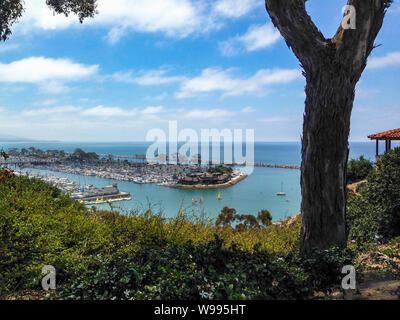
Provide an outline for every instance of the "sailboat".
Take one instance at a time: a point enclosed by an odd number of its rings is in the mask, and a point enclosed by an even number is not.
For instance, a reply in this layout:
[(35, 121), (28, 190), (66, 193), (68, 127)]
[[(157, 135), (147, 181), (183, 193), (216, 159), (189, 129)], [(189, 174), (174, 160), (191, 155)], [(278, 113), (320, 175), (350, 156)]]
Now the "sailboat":
[(276, 194), (278, 196), (285, 196), (286, 194), (283, 190), (283, 181), (281, 184), (281, 191)]

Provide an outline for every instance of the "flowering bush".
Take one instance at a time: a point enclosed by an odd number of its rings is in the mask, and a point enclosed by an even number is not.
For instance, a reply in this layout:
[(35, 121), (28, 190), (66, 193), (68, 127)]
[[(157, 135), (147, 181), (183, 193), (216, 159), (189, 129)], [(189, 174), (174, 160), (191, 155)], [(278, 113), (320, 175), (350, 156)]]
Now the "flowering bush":
[[(15, 175), (14, 170), (8, 170), (7, 168), (3, 168), (1, 169), (0, 170), (0, 182), (3, 188), (6, 186), (11, 187), (15, 187)], [(4, 191), (6, 190), (1, 190)]]

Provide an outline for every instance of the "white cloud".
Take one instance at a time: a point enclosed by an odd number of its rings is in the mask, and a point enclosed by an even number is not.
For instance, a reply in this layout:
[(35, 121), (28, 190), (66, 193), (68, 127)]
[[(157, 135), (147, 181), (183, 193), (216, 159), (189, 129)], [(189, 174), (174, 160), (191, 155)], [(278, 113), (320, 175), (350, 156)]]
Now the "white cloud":
[(125, 27), (114, 27), (116, 28), (112, 28), (105, 37), (106, 40), (111, 44), (115, 44), (119, 42), (121, 38), (123, 38), (128, 32), (127, 28)]
[(252, 113), (256, 111), (256, 109), (250, 106), (246, 106), (248, 107), (244, 107), (241, 111), (243, 113)]
[[(168, 36), (181, 38), (195, 32), (203, 32), (217, 26), (210, 19), (209, 15), (205, 13), (206, 6), (200, 2), (191, 0), (118, 0), (98, 0), (98, 14), (92, 19), (88, 19), (84, 22), (84, 26), (89, 25), (106, 27), (111, 29), (106, 37), (110, 43), (117, 43), (119, 39), (130, 31), (145, 32), (160, 32), (164, 33)], [(73, 15), (66, 17), (62, 15), (53, 14), (45, 4), (44, 0), (30, 0), (26, 2), (26, 11), (25, 15), (21, 20), (21, 29), (28, 33), (33, 29), (52, 30), (65, 29), (71, 27), (75, 27), (79, 25), (77, 17)]]
[(109, 107), (101, 105), (89, 108), (83, 108), (79, 106), (68, 106), (47, 107), (36, 109), (26, 109), (19, 112), (15, 112), (14, 116), (22, 121), (29, 119), (34, 119), (35, 123), (40, 120), (44, 122), (50, 120), (57, 122), (64, 122), (68, 119), (72, 119), (75, 121), (83, 120), (89, 122), (97, 121), (97, 119), (101, 119), (105, 120), (113, 118), (117, 118), (122, 122), (133, 117), (136, 119), (149, 119), (145, 116), (157, 114), (164, 111), (164, 107), (162, 106), (138, 108), (133, 108), (127, 109), (119, 107)]
[(381, 57), (373, 57), (368, 60), (367, 69), (372, 69), (381, 68), (389, 66), (395, 66), (400, 65), (400, 52), (393, 52)]
[(105, 107), (101, 105), (99, 106), (83, 110), (81, 114), (85, 116), (100, 117), (114, 117), (116, 116), (121, 117), (125, 117), (134, 116), (138, 113), (136, 109), (127, 110), (119, 107)]
[(267, 47), (277, 42), (280, 38), (280, 32), (271, 24), (269, 23), (264, 25), (254, 25), (250, 27), (247, 33), (240, 37), (240, 41), (242, 41), (246, 47), (247, 51), (253, 51)]
[(126, 71), (114, 73), (111, 78), (116, 81), (126, 83), (133, 83), (141, 85), (156, 85), (165, 84), (184, 81), (183, 80), (186, 78), (178, 76), (166, 76), (167, 70), (150, 70), (146, 71), (142, 71), (136, 74), (132, 71)]
[(200, 93), (205, 93), (215, 91), (223, 91), (228, 96), (242, 95), (248, 93), (263, 93), (260, 91), (264, 90), (267, 85), (288, 83), (298, 79), (301, 75), (300, 71), (295, 69), (276, 69), (272, 70), (268, 69), (262, 69), (258, 71), (252, 76), (248, 78), (242, 78), (232, 77), (232, 69), (224, 70), (217, 68), (208, 68), (202, 71), (201, 75), (183, 82), (180, 89), (181, 90), (175, 94), (179, 98), (193, 97)]
[(163, 111), (164, 109), (164, 107), (162, 106), (156, 106), (154, 107), (150, 106), (146, 108), (141, 111), (141, 113), (147, 115), (151, 115), (159, 113)]
[(61, 114), (68, 113), (77, 112), (81, 109), (79, 107), (69, 106), (62, 106), (60, 107), (47, 108), (35, 109), (30, 109), (22, 111), (20, 115), (23, 117), (30, 117), (45, 116)]
[(227, 18), (240, 18), (263, 4), (262, 0), (220, 0), (216, 1), (180, 0), (98, 0), (98, 13), (94, 18), (86, 19), (81, 27), (77, 18), (73, 13), (67, 17), (54, 13), (46, 5), (44, 0), (25, 0), (26, 8), (24, 15), (14, 29), (18, 32), (30, 33), (35, 30), (61, 30), (69, 28), (84, 28), (88, 26), (103, 27), (108, 29), (104, 38), (111, 44), (115, 44), (123, 37), (132, 32), (158, 32), (163, 33), (169, 37), (182, 38), (192, 34), (198, 34), (221, 28)]
[(35, 105), (38, 106), (48, 106), (56, 104), (57, 100), (55, 99), (44, 99), (46, 100), (36, 102)]
[(70, 89), (69, 87), (63, 84), (58, 81), (51, 81), (47, 82), (42, 82), (40, 86), (41, 91), (51, 94), (59, 94), (64, 93), (69, 91)]
[(225, 17), (233, 18), (237, 18), (242, 16), (246, 14), (262, 4), (262, 1), (252, 0), (218, 0), (214, 6), (214, 11), (218, 14)]
[(281, 38), (278, 30), (274, 28), (272, 24), (269, 23), (264, 25), (254, 25), (250, 26), (246, 34), (240, 36), (236, 36), (225, 41), (219, 43), (220, 49), (223, 55), (230, 56), (235, 55), (244, 49), (249, 52), (250, 52), (266, 48), (274, 44)]
[(228, 110), (222, 109), (195, 109), (188, 112), (184, 115), (185, 118), (194, 119), (213, 119), (229, 117), (234, 115), (235, 113)]
[(17, 83), (38, 83), (46, 81), (76, 80), (90, 76), (98, 72), (98, 65), (87, 66), (86, 65), (75, 63), (68, 59), (54, 59), (42, 57), (31, 57), (6, 64), (0, 63), (0, 82)]
[[(210, 121), (217, 119), (220, 121), (236, 114), (228, 110), (220, 109), (198, 109), (184, 110), (177, 114), (175, 109), (166, 110), (163, 106), (138, 108), (133, 108), (109, 107), (100, 105), (90, 108), (85, 108), (78, 106), (62, 106), (33, 109), (18, 110), (8, 109), (0, 107), (0, 120), (3, 124), (2, 129), (8, 132), (19, 132), (21, 136), (25, 136), (30, 138), (49, 139), (60, 139), (64, 140), (72, 138), (81, 141), (86, 139), (101, 140), (120, 139), (125, 140), (129, 139), (126, 133), (136, 129), (144, 130), (144, 134), (149, 128), (158, 127), (168, 124), (168, 119), (180, 119), (187, 124), (191, 120), (197, 125), (199, 119), (206, 119)], [(164, 113), (163, 117), (156, 116), (160, 111)]]

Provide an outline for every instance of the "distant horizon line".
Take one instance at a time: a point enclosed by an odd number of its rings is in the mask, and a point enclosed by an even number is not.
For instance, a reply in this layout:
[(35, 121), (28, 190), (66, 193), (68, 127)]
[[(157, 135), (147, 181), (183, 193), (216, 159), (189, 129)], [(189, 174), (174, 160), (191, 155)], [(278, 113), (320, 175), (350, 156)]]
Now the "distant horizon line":
[[(11, 141), (4, 140), (4, 141), (0, 140), (0, 143), (27, 143), (25, 144), (32, 143), (151, 143), (160, 142), (160, 143), (167, 142), (167, 143), (170, 141), (151, 141), (137, 140), (123, 141), (119, 140), (105, 141), (78, 141), (70, 140), (72, 141), (64, 140), (40, 140), (29, 139), (25, 140), (21, 140)], [(266, 140), (258, 140), (253, 143), (297, 143), (301, 144), (301, 141), (295, 140), (270, 141)], [(367, 138), (366, 140), (349, 140), (349, 143), (366, 142), (373, 142)], [(184, 140), (179, 141), (176, 142), (180, 143), (189, 142)], [(241, 141), (231, 141), (234, 143), (237, 143)], [(210, 143), (213, 141), (204, 141)], [(225, 141), (220, 141), (221, 144)], [(199, 141), (200, 144), (203, 141)], [(243, 140), (242, 143), (246, 143)]]

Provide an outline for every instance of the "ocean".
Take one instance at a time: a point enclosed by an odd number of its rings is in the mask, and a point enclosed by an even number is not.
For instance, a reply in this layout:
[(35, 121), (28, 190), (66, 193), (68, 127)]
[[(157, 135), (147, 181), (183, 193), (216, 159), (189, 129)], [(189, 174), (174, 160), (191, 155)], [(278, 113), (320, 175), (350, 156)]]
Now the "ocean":
[[(102, 187), (117, 182), (120, 190), (130, 192), (133, 200), (113, 204), (114, 209), (126, 213), (135, 210), (143, 211), (150, 208), (156, 213), (161, 213), (166, 217), (175, 217), (184, 207), (186, 215), (201, 215), (210, 218), (215, 218), (225, 206), (236, 209), (237, 213), (244, 214), (256, 214), (261, 210), (266, 209), (270, 211), (275, 222), (282, 219), (299, 213), (301, 200), (300, 183), (300, 171), (292, 169), (264, 168), (257, 167), (249, 177), (231, 188), (219, 190), (186, 190), (176, 189), (150, 184), (138, 184), (89, 176), (85, 176), (38, 170), (29, 170), (33, 173), (39, 173), (44, 176), (52, 176), (65, 177), (82, 185), (92, 184), (97, 187)], [(7, 150), (11, 148), (28, 148), (32, 146), (44, 150), (55, 149), (73, 152), (76, 148), (80, 148), (87, 152), (95, 152), (99, 154), (130, 155), (145, 154), (150, 142), (81, 143), (75, 142), (30, 142), (28, 143), (0, 143), (0, 148)], [(301, 143), (292, 142), (282, 143), (256, 142), (254, 147), (255, 161), (264, 163), (297, 165), (301, 164)], [(357, 158), (362, 155), (369, 160), (375, 160), (375, 142), (351, 142), (349, 159)], [(196, 197), (204, 199), (203, 203), (192, 204), (192, 199)], [(283, 188), (286, 193), (286, 197), (279, 197), (275, 194)], [(107, 203), (98, 207), (109, 209)], [(221, 200), (216, 199), (219, 192), (221, 193)]]

